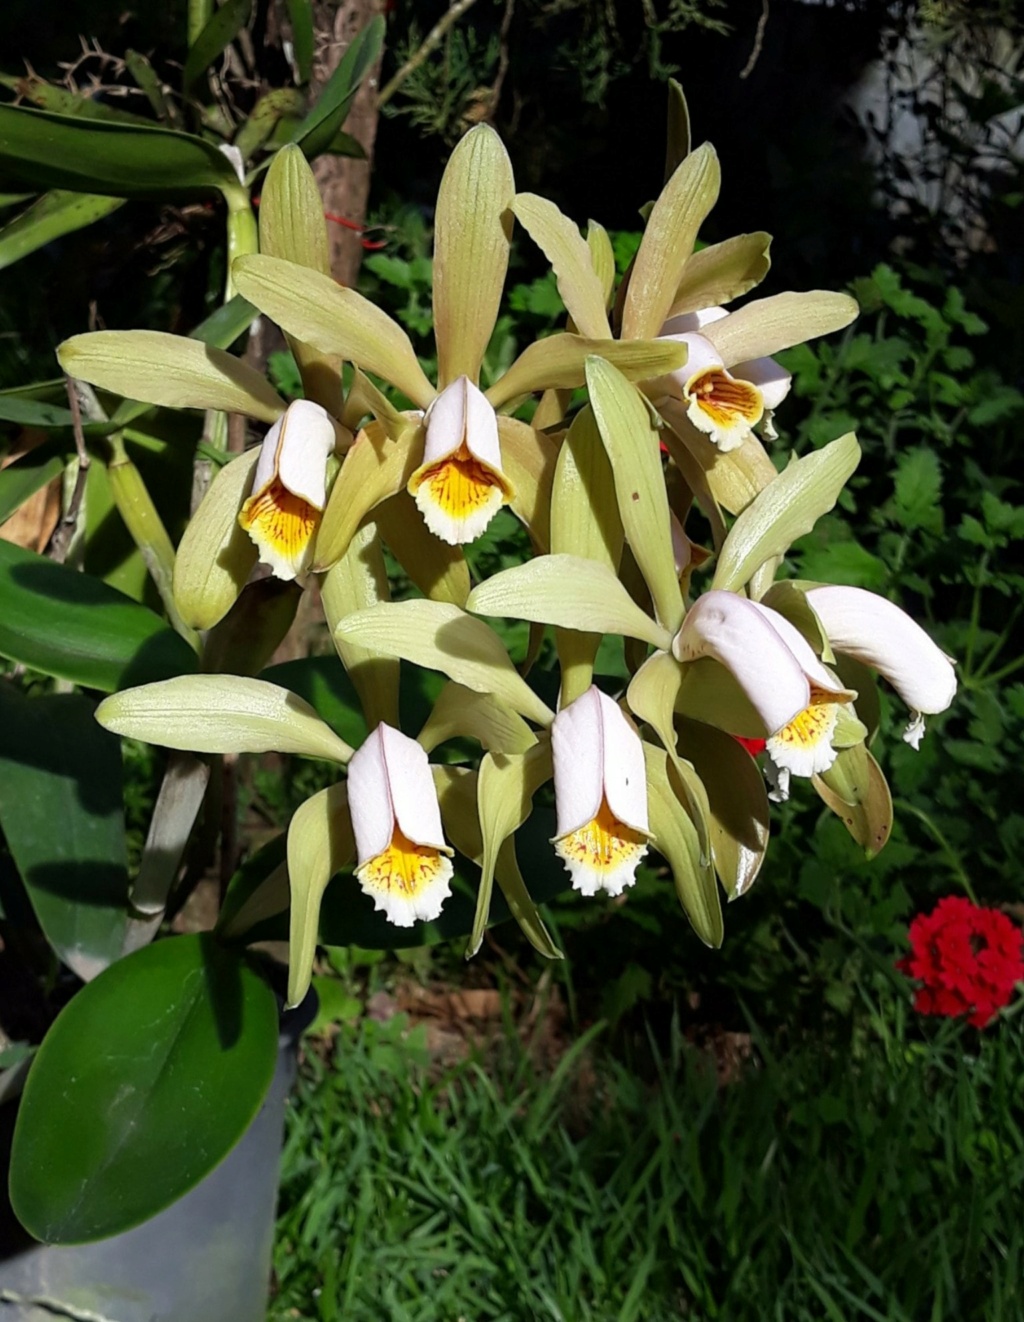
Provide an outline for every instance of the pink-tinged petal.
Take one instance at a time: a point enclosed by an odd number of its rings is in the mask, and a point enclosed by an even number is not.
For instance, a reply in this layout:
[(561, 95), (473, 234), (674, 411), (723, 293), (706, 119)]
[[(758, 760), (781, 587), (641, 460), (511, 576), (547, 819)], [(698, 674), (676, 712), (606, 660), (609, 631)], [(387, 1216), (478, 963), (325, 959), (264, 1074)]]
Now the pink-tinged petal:
[(384, 725), (379, 725), (367, 738), (351, 759), (348, 768), (348, 797), (356, 845), (357, 862), (360, 866), (386, 849), (391, 841), (396, 822), (391, 796), (384, 747)]
[(759, 389), (766, 410), (774, 411), (778, 408), (791, 391), (792, 375), (771, 357), (763, 357), (735, 364), (728, 369), (734, 377), (750, 382)]
[(721, 320), (729, 314), (726, 308), (719, 306), (713, 306), (673, 317), (664, 323), (660, 332), (661, 337), (698, 332), (705, 326)]
[[(923, 629), (896, 605), (884, 598), (861, 588), (842, 586), (824, 586), (808, 590), (807, 600), (817, 614), (834, 650), (847, 654), (877, 670), (916, 714), (936, 714), (947, 709), (956, 694), (956, 678), (953, 665)], [(915, 718), (908, 733), (910, 743), (919, 738), (924, 724)]]
[(434, 399), (425, 415), (424, 465), (433, 464), (455, 453), (462, 446), (466, 434), (468, 377), (462, 376), (450, 384)]
[(466, 379), (466, 395), (467, 409), (465, 439), (467, 447), (474, 457), (492, 469), (500, 472), (502, 468), (497, 417), (494, 407), (479, 388)]
[(403, 834), (415, 844), (430, 846), (448, 853), (452, 852), (445, 842), (436, 790), (426, 752), (418, 742), (385, 723), (378, 727), (382, 743), (393, 814)]
[(639, 736), (616, 702), (599, 690), (593, 689), (599, 696), (603, 742), (602, 758), (604, 795), (613, 814), (620, 822), (643, 834), (649, 834), (648, 805), (646, 770), (642, 744)]
[(556, 833), (560, 837), (580, 828), (595, 817), (599, 811), (603, 789), (603, 765), (602, 752), (603, 734), (600, 692), (593, 686), (576, 700), (558, 712), (551, 728), (552, 751), (556, 797)]
[(769, 621), (754, 603), (731, 592), (713, 589), (701, 596), (688, 613), (672, 645), (673, 654), (683, 663), (708, 656), (726, 667), (733, 675), (763, 721), (767, 734), (773, 735), (809, 705), (811, 694), (810, 684), (802, 666)]
[(319, 510), (323, 509), (326, 499), (326, 484), (327, 462), (335, 447), (335, 428), (326, 410), (312, 401), (299, 400), (292, 403), (274, 428), (281, 427), (276, 456), (277, 474), (286, 489)]
[(770, 624), (799, 662), (806, 676), (816, 689), (836, 696), (839, 701), (852, 700), (855, 695), (852, 691), (844, 689), (827, 670), (803, 635), (785, 616), (758, 602), (750, 602)]

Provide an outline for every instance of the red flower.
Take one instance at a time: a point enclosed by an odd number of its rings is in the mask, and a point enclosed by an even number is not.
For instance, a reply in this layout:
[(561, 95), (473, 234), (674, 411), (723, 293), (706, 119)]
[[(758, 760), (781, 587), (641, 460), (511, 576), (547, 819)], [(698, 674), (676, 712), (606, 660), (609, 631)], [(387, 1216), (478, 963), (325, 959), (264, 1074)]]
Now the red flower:
[(955, 1017), (968, 1014), (972, 1024), (979, 1028), (987, 1025), (999, 1009), (1010, 1001), (1016, 983), (1024, 978), (1021, 930), (1004, 914), (995, 909), (979, 907), (963, 897), (953, 896), (942, 899), (931, 913), (916, 915), (908, 931), (912, 954), (899, 961), (897, 967), (923, 984), (915, 993), (914, 1007), (920, 1012)]

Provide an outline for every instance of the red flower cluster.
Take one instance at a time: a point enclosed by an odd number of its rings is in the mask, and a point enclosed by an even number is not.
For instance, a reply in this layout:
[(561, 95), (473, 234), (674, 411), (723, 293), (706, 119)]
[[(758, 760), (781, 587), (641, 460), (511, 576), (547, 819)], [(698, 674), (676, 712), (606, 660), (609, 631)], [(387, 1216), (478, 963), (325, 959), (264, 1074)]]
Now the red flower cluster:
[(923, 984), (915, 993), (914, 1008), (922, 1013), (949, 1016), (969, 1015), (971, 1024), (983, 1028), (1011, 998), (1015, 984), (1024, 978), (1021, 930), (1006, 915), (994, 909), (978, 907), (965, 898), (954, 896), (942, 899), (930, 914), (917, 914), (908, 930), (912, 953), (897, 964), (900, 969)]

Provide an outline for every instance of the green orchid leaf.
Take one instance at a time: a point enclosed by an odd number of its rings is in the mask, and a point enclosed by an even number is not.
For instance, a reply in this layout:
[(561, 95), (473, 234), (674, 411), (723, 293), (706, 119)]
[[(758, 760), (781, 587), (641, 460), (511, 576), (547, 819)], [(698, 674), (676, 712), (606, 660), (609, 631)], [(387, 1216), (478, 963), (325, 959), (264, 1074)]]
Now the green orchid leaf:
[(473, 590), (466, 604), (468, 610), (478, 614), (527, 620), (595, 633), (610, 633), (639, 639), (665, 650), (671, 645), (671, 635), (638, 607), (613, 571), (598, 562), (567, 555), (546, 555), (497, 573)]
[(658, 335), (671, 307), (686, 264), (691, 257), (700, 227), (717, 199), (720, 185), (720, 167), (713, 147), (706, 143), (685, 157), (666, 184), (652, 210), (634, 262), (623, 307), (622, 338), (626, 340), (646, 339)]
[(0, 269), (7, 267), (56, 239), (92, 224), (108, 215), (124, 204), (121, 198), (60, 190), (52, 190), (45, 193), (27, 208), (0, 228)]
[(242, 189), (227, 156), (201, 138), (156, 127), (74, 117), (0, 103), (0, 168), (5, 176), (44, 189), (60, 189), (89, 194), (105, 194), (123, 198), (144, 197), (180, 200), (184, 194), (218, 192), (237, 195)]
[(218, 348), (226, 350), (245, 332), (258, 315), (257, 309), (238, 294), (220, 306), (189, 333), (188, 338), (194, 339)]
[(684, 606), (673, 554), (669, 508), (660, 453), (660, 437), (644, 398), (610, 363), (594, 356), (587, 362), (587, 383), (596, 422), (613, 471), (619, 512), (626, 538), (653, 599), (659, 623), (674, 634), (683, 620)]
[(393, 656), (347, 641), (334, 630), (350, 614), (378, 603), (390, 601), (390, 590), (380, 540), (374, 524), (366, 524), (355, 533), (345, 555), (324, 577), (321, 583), (321, 593), (326, 621), (339, 656), (358, 693), (368, 728), (373, 730), (381, 721), (399, 728), (399, 660)]
[(500, 138), (489, 125), (481, 124), (468, 131), (453, 151), (441, 181), (435, 213), (433, 276), (434, 329), (438, 355), (438, 389), (442, 389), (464, 374), (475, 383), (496, 322), (509, 259), (512, 224), (511, 204), (516, 193), (511, 164)]
[(522, 753), (537, 742), (536, 735), (517, 712), (492, 694), (476, 692), (450, 680), (442, 689), (425, 724), (417, 737), (418, 741), (429, 754), (439, 745), (452, 738), (470, 738), (478, 741), (485, 750), (511, 754)]
[(295, 1006), (301, 1002), (309, 988), (318, 935), (321, 903), (327, 884), (335, 873), (350, 866), (355, 856), (355, 844), (348, 804), (347, 784), (339, 783), (319, 792), (303, 803), (294, 814), (288, 831), (287, 866), (291, 894), (289, 943), (288, 1006)]
[(330, 568), (343, 557), (365, 516), (376, 507), (404, 490), (422, 455), (422, 429), (407, 429), (398, 441), (391, 440), (381, 425), (371, 422), (358, 436), (346, 454), (329, 496), (317, 535), (313, 568), (318, 571)]
[[(22, 455), (15, 461), (0, 470), (0, 524), (6, 521), (33, 495), (62, 474), (69, 459), (68, 442), (65, 438), (54, 437)], [(0, 398), (0, 410), (3, 405)]]
[(319, 97), (307, 116), (294, 130), (291, 141), (302, 149), (307, 158), (312, 159), (328, 149), (343, 123), (360, 84), (379, 59), (385, 34), (385, 19), (379, 14), (374, 16), (350, 43), (337, 67), (321, 91)]
[(281, 832), (244, 860), (229, 882), (215, 927), (215, 933), (226, 941), (233, 941), (246, 936), (255, 925), (267, 923), (288, 912), (290, 901), (290, 891), (286, 859), (286, 833)]
[(737, 518), (720, 551), (712, 587), (739, 591), (760, 566), (774, 556), (784, 555), (794, 541), (810, 531), (819, 518), (833, 508), (844, 485), (857, 467), (861, 452), (855, 436), (850, 432), (819, 450), (793, 461), (766, 486)]
[(691, 147), (691, 130), (689, 110), (682, 86), (677, 80), (670, 78), (668, 82), (665, 170), (664, 175), (666, 183), (690, 153)]
[[(326, 224), (320, 193), (311, 169), (299, 148), (293, 145), (284, 148), (275, 155), (264, 181), (259, 210), (259, 250), (266, 255), (287, 260), (329, 276), (331, 271)], [(322, 405), (333, 417), (340, 417), (342, 410), (342, 391), (339, 359), (289, 335), (287, 339), (302, 378), (304, 396)]]
[(710, 810), (711, 846), (715, 869), (730, 900), (745, 894), (756, 880), (765, 856), (769, 835), (769, 806), (764, 780), (755, 760), (734, 738), (703, 723), (684, 719), (678, 722), (678, 739), (680, 751), (692, 764), (706, 791)]
[(57, 350), (58, 359), (67, 374), (125, 397), (150, 404), (240, 413), (271, 424), (285, 411), (285, 403), (262, 375), (235, 356), (196, 339), (151, 331), (100, 331), (81, 334), (64, 341)]
[(493, 694), (526, 718), (546, 727), (554, 715), (517, 673), (502, 642), (489, 626), (447, 603), (416, 599), (398, 603), (382, 604), (347, 616), (335, 630), (345, 640), (437, 671), (475, 691)]
[(182, 78), (183, 91), (187, 95), (204, 72), (214, 63), (247, 23), (252, 6), (252, 0), (225, 0), (218, 8), (214, 8), (209, 20), (191, 45), (185, 63)]
[(680, 903), (698, 937), (711, 948), (719, 948), (725, 935), (717, 884), (713, 872), (702, 865), (700, 843), (696, 829), (684, 805), (674, 770), (665, 751), (644, 743), (644, 750), (647, 769), (649, 820), (655, 846), (669, 864)]
[(66, 87), (48, 82), (34, 73), (26, 73), (19, 75), (0, 74), (0, 85), (11, 90), (20, 101), (27, 101), (39, 109), (77, 118), (108, 121), (113, 123), (132, 124), (152, 127), (151, 120), (100, 100), (83, 91), (73, 91)]
[(226, 616), (244, 587), (257, 560), (257, 548), (237, 519), (250, 487), (260, 450), (254, 449), (233, 460), (218, 472), (183, 535), (175, 559), (173, 578), (174, 599), (183, 621), (193, 629), (203, 630), (212, 628)]
[(436, 393), (420, 367), (408, 336), (392, 318), (353, 290), (341, 286), (327, 275), (275, 257), (261, 255), (240, 256), (232, 265), (232, 275), (238, 290), (287, 332), (326, 354), (348, 360), (364, 370), (379, 375), (403, 392), (417, 407), (426, 408)]
[(89, 980), (121, 955), (127, 920), (128, 880), (123, 808), (121, 755), (117, 741), (95, 724), (95, 704), (80, 693), (26, 697), (6, 680), (0, 682), (0, 826), (45, 936), (62, 961), (84, 980)]
[(853, 838), (865, 851), (869, 859), (875, 857), (889, 840), (893, 821), (893, 804), (887, 781), (877, 762), (862, 743), (839, 751), (832, 767), (821, 775), (812, 777), (812, 784), (823, 801), (842, 821)]
[(670, 317), (722, 305), (742, 296), (762, 282), (771, 266), (769, 253), (772, 237), (764, 231), (736, 236), (705, 248), (691, 256), (686, 263), (669, 310)]
[(477, 780), (477, 801), (483, 850), (476, 911), (467, 946), (466, 957), (470, 958), (480, 950), (489, 915), (495, 873), (502, 847), (531, 814), (535, 792), (553, 775), (550, 743), (535, 745), (522, 754), (488, 753), (482, 758)]
[(521, 353), (508, 370), (485, 393), (496, 409), (536, 392), (551, 389), (574, 389), (585, 385), (587, 358), (596, 354), (613, 365), (629, 380), (641, 381), (672, 373), (685, 363), (687, 354), (686, 345), (669, 340), (638, 340), (633, 342), (593, 339), (566, 333), (552, 335), (532, 343)]
[(255, 1116), (271, 1083), (277, 1057), (278, 1022), (275, 999), (266, 983), (241, 958), (207, 935), (191, 935), (158, 942), (114, 963), (70, 1001), (50, 1029), (31, 1066), (17, 1120), (11, 1159), (10, 1195), (17, 1217), (34, 1236), (50, 1244), (83, 1243), (123, 1232), (156, 1214), (194, 1187), (236, 1144)]
[(83, 574), (0, 540), (0, 655), (42, 672), (86, 687), (111, 692), (123, 686), (195, 671), (198, 659), (191, 647), (157, 615), (96, 578)]
[(176, 109), (168, 100), (164, 93), (161, 81), (148, 58), (136, 51), (130, 49), (125, 52), (124, 58), (126, 70), (146, 97), (157, 119), (168, 122), (177, 127), (178, 116)]
[(512, 208), (516, 216), (550, 262), (556, 277), (559, 294), (580, 335), (594, 339), (611, 339), (611, 332), (606, 309), (607, 298), (602, 279), (595, 268), (590, 247), (575, 224), (564, 215), (555, 204), (534, 194), (521, 193), (516, 195)]
[(282, 752), (346, 763), (353, 750), (322, 721), (310, 705), (291, 692), (266, 681), (242, 676), (204, 674), (187, 676), (126, 690), (104, 700), (97, 712), (97, 721), (114, 733), (163, 746), (202, 753)]
[(718, 322), (707, 324), (701, 332), (714, 346), (727, 366), (776, 353), (807, 340), (832, 333), (850, 324), (860, 312), (857, 302), (850, 296), (829, 291), (811, 291), (802, 293), (788, 292), (752, 302)]
[(443, 542), (426, 527), (412, 497), (405, 491), (400, 491), (376, 507), (374, 520), (381, 537), (414, 584), (430, 599), (463, 607), (471, 589), (469, 568), (461, 547)]
[(0, 392), (0, 420), (24, 426), (46, 428), (73, 426), (74, 419), (70, 409), (46, 401), (23, 395), (12, 390)]
[(303, 84), (308, 83), (310, 79), (315, 46), (315, 34), (311, 0), (287, 0), (289, 20), (291, 24), (293, 57), (298, 74), (298, 81)]

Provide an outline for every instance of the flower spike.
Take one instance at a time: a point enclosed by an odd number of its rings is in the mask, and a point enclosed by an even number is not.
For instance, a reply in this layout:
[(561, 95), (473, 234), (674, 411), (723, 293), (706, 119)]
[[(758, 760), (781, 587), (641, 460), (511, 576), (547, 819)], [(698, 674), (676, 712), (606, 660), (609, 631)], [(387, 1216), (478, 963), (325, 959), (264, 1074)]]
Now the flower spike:
[(438, 395), (426, 413), (424, 461), (412, 475), (407, 486), (431, 531), (448, 544), (468, 543), (481, 535), (499, 508), (514, 498), (514, 488), (502, 471), (497, 418), (494, 408), (481, 392), (466, 376), (461, 376)]
[(602, 889), (615, 896), (634, 883), (636, 866), (646, 852), (649, 834), (646, 774), (642, 742), (616, 703), (592, 685), (585, 693), (558, 713), (551, 730), (557, 818), (556, 853), (564, 860), (574, 888), (590, 897)]
[(304, 574), (311, 561), (314, 539), (327, 496), (327, 462), (335, 447), (335, 426), (322, 406), (306, 400), (296, 400), (270, 430), (262, 443), (251, 495), (242, 506), (238, 521), (258, 547), (260, 560), (269, 565), (274, 575), (288, 581)]
[(450, 893), (449, 882), (452, 875), (451, 848), (445, 844), (436, 790), (425, 751), (418, 743), (387, 724), (380, 723), (353, 756), (349, 765), (348, 796), (357, 854), (356, 875), (364, 891), (395, 926), (410, 927), (418, 920), (433, 921)]

